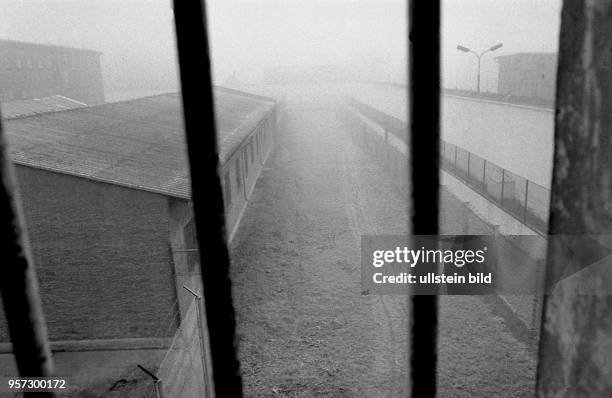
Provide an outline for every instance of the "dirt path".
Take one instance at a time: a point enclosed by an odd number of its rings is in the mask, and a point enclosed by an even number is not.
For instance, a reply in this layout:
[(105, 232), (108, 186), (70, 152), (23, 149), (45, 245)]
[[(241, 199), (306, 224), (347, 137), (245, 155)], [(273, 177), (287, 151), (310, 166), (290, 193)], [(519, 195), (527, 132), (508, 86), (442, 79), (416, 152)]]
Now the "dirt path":
[[(360, 287), (360, 235), (365, 234), (398, 234), (407, 232), (406, 204), (385, 176), (385, 172), (351, 141), (346, 127), (331, 109), (292, 110), (283, 124), (281, 137), (259, 180), (232, 246), (232, 272), (238, 328), (239, 353), (247, 396), (314, 397), (398, 397), (408, 395), (408, 298), (404, 296), (382, 296), (362, 295)], [(479, 391), (479, 379), (485, 378), (487, 396), (523, 396), (519, 395), (498, 395), (517, 382), (503, 383), (497, 376), (494, 383), (487, 383), (486, 375), (497, 367), (501, 371), (514, 362), (520, 371), (508, 375), (523, 383), (527, 367), (512, 337), (503, 335), (503, 323), (494, 318), (479, 298), (471, 297), (455, 300), (448, 297), (442, 299), (442, 317), (441, 358), (452, 363), (440, 363), (440, 381), (445, 385), (442, 396), (459, 396)], [(508, 343), (495, 351), (498, 364), (478, 365), (477, 357), (485, 357), (501, 336)], [(465, 349), (475, 351), (464, 360)], [(484, 346), (476, 344), (481, 338)]]

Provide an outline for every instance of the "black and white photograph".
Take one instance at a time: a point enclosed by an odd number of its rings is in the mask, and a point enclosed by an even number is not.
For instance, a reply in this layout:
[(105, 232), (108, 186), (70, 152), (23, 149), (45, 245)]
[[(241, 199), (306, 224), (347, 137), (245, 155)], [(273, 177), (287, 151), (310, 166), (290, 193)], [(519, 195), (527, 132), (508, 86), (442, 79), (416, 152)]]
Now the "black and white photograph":
[(612, 0), (0, 0), (0, 397), (157, 398), (430, 398), (610, 398), (612, 392)]

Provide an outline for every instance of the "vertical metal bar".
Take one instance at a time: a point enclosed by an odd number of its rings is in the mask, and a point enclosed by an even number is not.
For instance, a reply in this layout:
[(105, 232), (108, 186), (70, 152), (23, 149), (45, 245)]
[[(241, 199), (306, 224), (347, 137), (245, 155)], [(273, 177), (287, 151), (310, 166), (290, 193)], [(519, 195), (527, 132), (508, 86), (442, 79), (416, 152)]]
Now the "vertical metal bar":
[(209, 54), (205, 8), (202, 0), (174, 0), (174, 12), (182, 92), (184, 117), (192, 185), (192, 196), (200, 251), (204, 254), (200, 263), (210, 343), (210, 348), (215, 395), (219, 397), (242, 397), (242, 385), (235, 345), (235, 315), (231, 292), (231, 281), (229, 275), (230, 261), (226, 239), (224, 207), (220, 179), (218, 173), (218, 157)]
[[(0, 272), (0, 289), (14, 354), (19, 374), (24, 377), (50, 377), (53, 372), (53, 363), (47, 336), (47, 332), (40, 299), (36, 275), (23, 218), (23, 213), (15, 193), (16, 181), (2, 124), (0, 121), (0, 166), (1, 170), (0, 205), (0, 242), (2, 242), (2, 254)], [(51, 397), (56, 395), (45, 391), (36, 395)]]
[(457, 145), (455, 145), (454, 160), (453, 170), (455, 173), (456, 175), (457, 171), (457, 152), (458, 150)]
[[(440, 0), (423, 1), (412, 0), (409, 7), (410, 77), (410, 108), (411, 131), (410, 138), (411, 164), (412, 234), (438, 235), (439, 163), (440, 68), (439, 64), (440, 48)], [(438, 295), (413, 295), (411, 299), (411, 397), (435, 397), (436, 391), (437, 337), (438, 329)]]

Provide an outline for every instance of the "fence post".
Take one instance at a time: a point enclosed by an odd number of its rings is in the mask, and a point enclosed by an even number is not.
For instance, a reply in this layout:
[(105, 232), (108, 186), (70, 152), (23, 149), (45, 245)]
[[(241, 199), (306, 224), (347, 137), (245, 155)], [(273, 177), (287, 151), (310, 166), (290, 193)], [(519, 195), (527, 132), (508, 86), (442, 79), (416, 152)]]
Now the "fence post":
[(483, 193), (486, 193), (486, 166), (487, 162), (486, 159), (483, 158), (483, 174), (482, 185), (482, 189)]
[(162, 381), (163, 380), (159, 379), (154, 382), (156, 397), (157, 398), (164, 398), (163, 390), (162, 385)]
[(196, 303), (196, 309), (197, 317), (196, 315), (198, 335), (200, 342), (201, 351), (200, 352), (201, 356), (203, 376), (204, 382), (204, 387), (205, 397), (213, 397), (212, 391), (210, 388), (211, 384), (210, 379), (210, 373), (208, 367), (207, 356), (206, 354), (207, 350), (207, 346), (204, 335), (203, 328), (203, 320), (202, 315), (204, 308), (202, 301), (202, 296), (198, 294), (187, 286), (183, 285), (183, 288), (193, 295), (195, 299)]
[(453, 171), (456, 175), (457, 165), (457, 145), (455, 145), (454, 162), (453, 167)]
[(501, 191), (501, 196), (500, 201), (503, 208), (504, 199), (504, 195), (505, 177), (505, 169), (501, 168), (502, 172)]
[(246, 176), (248, 168), (247, 163), (246, 154), (243, 147), (242, 147), (237, 150), (238, 155), (240, 159), (239, 163), (242, 170), (241, 174), (243, 182), (243, 192), (245, 200), (246, 201), (248, 201), (247, 186), (247, 176)]
[(164, 397), (161, 383), (161, 379), (155, 374), (151, 371), (147, 369), (143, 366), (139, 364), (136, 366), (153, 379), (154, 386), (156, 397), (157, 398), (162, 398)]
[(390, 151), (388, 137), (388, 129), (385, 125), (384, 127), (385, 139), (385, 148), (384, 152), (385, 160), (384, 158), (385, 166), (388, 169), (390, 169), (389, 159), (389, 155)]
[(468, 151), (466, 151), (468, 155), (467, 166), (467, 173), (466, 180), (469, 184), (470, 178), (470, 163), (471, 153)]
[(524, 207), (524, 215), (523, 220), (526, 225), (527, 221), (526, 223), (527, 218), (527, 214), (528, 196), (529, 180), (525, 179), (526, 182), (525, 187)]

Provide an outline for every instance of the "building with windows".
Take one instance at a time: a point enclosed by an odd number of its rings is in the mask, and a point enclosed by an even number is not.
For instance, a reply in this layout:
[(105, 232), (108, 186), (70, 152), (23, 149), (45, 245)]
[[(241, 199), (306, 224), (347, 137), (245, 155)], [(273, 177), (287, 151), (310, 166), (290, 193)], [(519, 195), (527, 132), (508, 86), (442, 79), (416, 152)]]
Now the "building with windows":
[(495, 58), (499, 65), (498, 86), (498, 93), (522, 97), (530, 97), (554, 100), (556, 83), (557, 53), (519, 53), (509, 55), (499, 56)]
[(45, 97), (60, 95), (89, 104), (96, 104), (104, 102), (104, 93), (100, 59), (101, 53), (97, 51), (42, 44), (31, 43), (8, 40), (0, 40), (0, 100), (19, 100)]
[[(12, 158), (16, 166), (19, 192), (24, 210), (52, 349), (66, 353), (88, 351), (87, 360), (97, 361), (95, 352), (109, 350), (164, 349), (193, 298), (181, 286), (186, 285), (196, 289), (200, 287), (200, 260), (192, 208), (189, 171), (180, 98), (180, 94), (165, 94), (132, 100), (14, 118), (5, 121)], [(214, 91), (220, 162), (228, 231), (234, 231), (271, 147), (276, 124), (275, 102), (267, 98), (218, 87)], [(3, 318), (0, 323), (0, 353), (10, 352), (9, 336)], [(118, 377), (123, 367), (115, 363), (107, 366)], [(140, 357), (135, 351), (128, 364), (134, 368)]]

